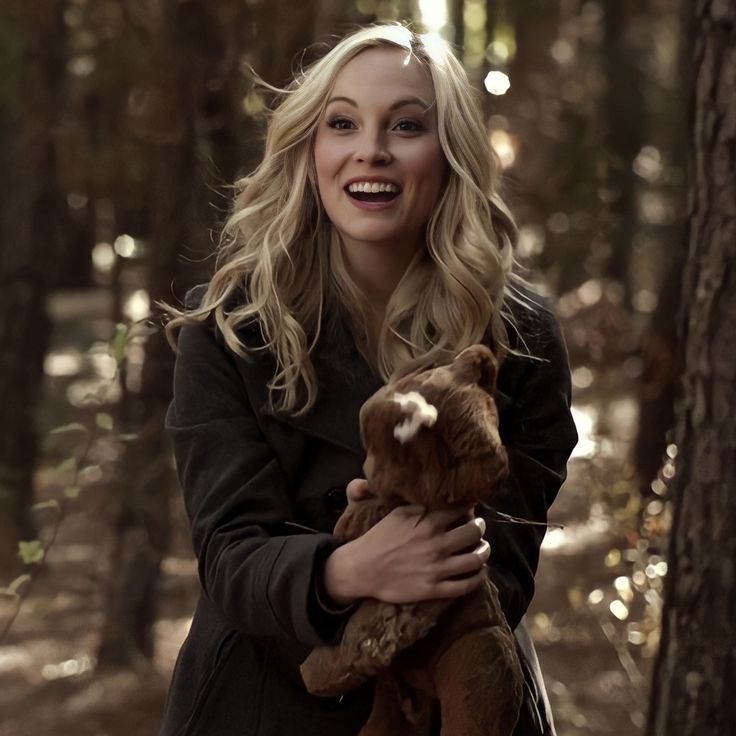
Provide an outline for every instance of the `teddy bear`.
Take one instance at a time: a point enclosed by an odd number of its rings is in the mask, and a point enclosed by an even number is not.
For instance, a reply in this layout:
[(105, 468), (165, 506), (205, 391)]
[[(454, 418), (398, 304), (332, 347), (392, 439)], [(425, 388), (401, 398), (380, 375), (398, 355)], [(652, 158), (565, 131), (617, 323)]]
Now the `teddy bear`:
[[(347, 622), (340, 644), (315, 648), (301, 665), (301, 674), (308, 691), (314, 695), (338, 696), (375, 677), (373, 709), (359, 736), (417, 736), (428, 733), (432, 709), (439, 700), (443, 736), (510, 736), (517, 720), (522, 698), (523, 679), (517, 644), (503, 614), (495, 585), (487, 578), (482, 586), (460, 598), (394, 605), (366, 597)], [(361, 436), (366, 454), (364, 469), (371, 497), (349, 505), (337, 522), (333, 535), (346, 541), (357, 538), (400, 504), (417, 504), (427, 509), (470, 508), (481, 501), (492, 505), (508, 473), (508, 460), (498, 432), (498, 412), (493, 398), (499, 365), (489, 347), (475, 344), (462, 352), (449, 364), (406, 375), (383, 386), (362, 405), (359, 417)]]

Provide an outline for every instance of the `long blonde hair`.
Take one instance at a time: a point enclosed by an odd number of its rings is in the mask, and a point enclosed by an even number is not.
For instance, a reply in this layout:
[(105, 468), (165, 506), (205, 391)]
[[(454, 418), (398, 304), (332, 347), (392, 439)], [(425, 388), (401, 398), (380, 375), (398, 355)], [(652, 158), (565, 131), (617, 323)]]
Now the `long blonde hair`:
[(398, 22), (369, 25), (343, 38), (328, 54), (300, 73), (285, 90), (276, 90), (284, 97), (269, 117), (264, 158), (252, 174), (237, 181), (233, 210), (222, 231), (214, 273), (198, 308), (183, 311), (162, 303), (161, 307), (172, 316), (166, 327), (167, 338), (174, 345), (174, 330), (183, 324), (203, 322), (212, 315), (230, 350), (246, 359), (253, 350), (239, 339), (235, 331), (246, 323), (258, 322), (264, 342), (261, 348), (275, 357), (276, 371), (268, 387), (273, 407), (296, 416), (307, 412), (315, 402), (318, 384), (310, 353), (318, 340), (327, 308), (338, 307), (357, 331), (367, 334), (367, 300), (349, 274), (342, 253), (340, 237), (323, 210), (318, 193), (313, 158), (313, 137), (336, 77), (345, 64), (362, 51), (379, 46), (395, 46), (413, 55), (431, 76), (435, 91), (440, 144), (449, 166), (448, 181), (426, 228), (426, 247), (418, 251), (389, 300), (377, 342), (377, 368), (384, 379), (450, 360), (457, 352), (482, 339), (490, 329), (493, 350), (501, 358), (509, 345), (502, 314), (511, 317), (503, 300), (514, 263), (513, 248), (517, 230), (512, 216), (498, 193), (500, 169), (489, 143), (477, 94), (447, 43), (432, 34), (416, 34)]

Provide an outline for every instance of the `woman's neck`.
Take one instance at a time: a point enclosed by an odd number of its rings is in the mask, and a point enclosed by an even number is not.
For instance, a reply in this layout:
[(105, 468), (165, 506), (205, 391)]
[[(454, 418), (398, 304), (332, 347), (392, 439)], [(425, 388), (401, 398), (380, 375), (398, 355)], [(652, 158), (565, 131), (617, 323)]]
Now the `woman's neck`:
[(368, 317), (372, 321), (377, 321), (380, 326), (390, 298), (407, 269), (416, 252), (416, 248), (409, 249), (382, 244), (353, 244), (346, 242), (343, 246), (343, 252), (346, 264), (350, 274), (367, 299), (371, 313)]
[(389, 300), (404, 275), (416, 252), (416, 247), (409, 249), (398, 244), (378, 243), (355, 243), (343, 241), (343, 253), (347, 269), (355, 282), (366, 297), (367, 305), (365, 337), (357, 324), (353, 330), (357, 347), (373, 368), (377, 371), (378, 340)]

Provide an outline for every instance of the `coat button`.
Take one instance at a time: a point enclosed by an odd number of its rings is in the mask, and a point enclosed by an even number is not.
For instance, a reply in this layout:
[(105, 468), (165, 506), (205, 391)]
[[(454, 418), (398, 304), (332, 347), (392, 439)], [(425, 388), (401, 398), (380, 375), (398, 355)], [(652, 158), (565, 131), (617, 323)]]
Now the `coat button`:
[(333, 486), (324, 494), (324, 503), (326, 508), (331, 512), (335, 514), (341, 514), (347, 506), (346, 488), (342, 486)]

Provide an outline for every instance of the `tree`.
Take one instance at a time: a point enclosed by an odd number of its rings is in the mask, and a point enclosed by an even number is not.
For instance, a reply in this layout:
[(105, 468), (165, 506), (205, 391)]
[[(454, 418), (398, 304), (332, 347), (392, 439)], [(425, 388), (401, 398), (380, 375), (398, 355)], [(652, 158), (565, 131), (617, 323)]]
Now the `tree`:
[(736, 612), (736, 424), (732, 418), (736, 405), (736, 182), (736, 26), (736, 1), (698, 0), (694, 9), (693, 179), (691, 186), (691, 221), (680, 311), (680, 334), (684, 344), (684, 373), (676, 424), (677, 472), (672, 486), (674, 513), (663, 614), (661, 646), (655, 668), (648, 728), (649, 736), (666, 734), (724, 736), (732, 734), (736, 716), (736, 651), (733, 646), (733, 623)]
[(34, 536), (27, 509), (33, 496), (33, 475), (39, 450), (34, 416), (42, 382), (44, 356), (49, 342), (51, 325), (46, 310), (46, 300), (59, 260), (65, 206), (59, 188), (54, 130), (58, 123), (60, 81), (63, 71), (64, 27), (62, 17), (64, 3), (56, 0), (48, 3), (31, 2), (24, 5), (10, 4), (3, 10), (0, 32), (7, 41), (1, 64), (5, 73), (0, 93), (5, 103), (0, 114), (0, 131), (4, 142), (0, 147), (0, 162), (5, 172), (24, 172), (22, 177), (6, 176), (0, 188), (0, 399), (3, 409), (2, 441), (0, 445), (0, 568), (12, 568), (19, 539)]
[[(167, 442), (163, 432), (164, 416), (170, 398), (173, 355), (161, 331), (148, 337), (139, 392), (127, 396), (118, 412), (128, 429), (136, 430), (136, 438), (128, 444), (120, 473), (117, 513), (105, 623), (97, 661), (102, 665), (131, 665), (153, 656), (153, 625), (155, 621), (160, 565), (167, 548), (169, 533), (169, 489), (172, 484)], [(170, 299), (170, 286), (182, 269), (180, 251), (202, 224), (197, 219), (197, 197), (205, 201), (204, 176), (197, 158), (196, 126), (201, 112), (197, 106), (206, 77), (198, 63), (206, 56), (212, 23), (204, 2), (177, 3), (169, 0), (161, 5), (162, 13), (149, 15), (151, 85), (144, 114), (134, 133), (147, 152), (151, 208), (145, 286), (150, 299)]]

